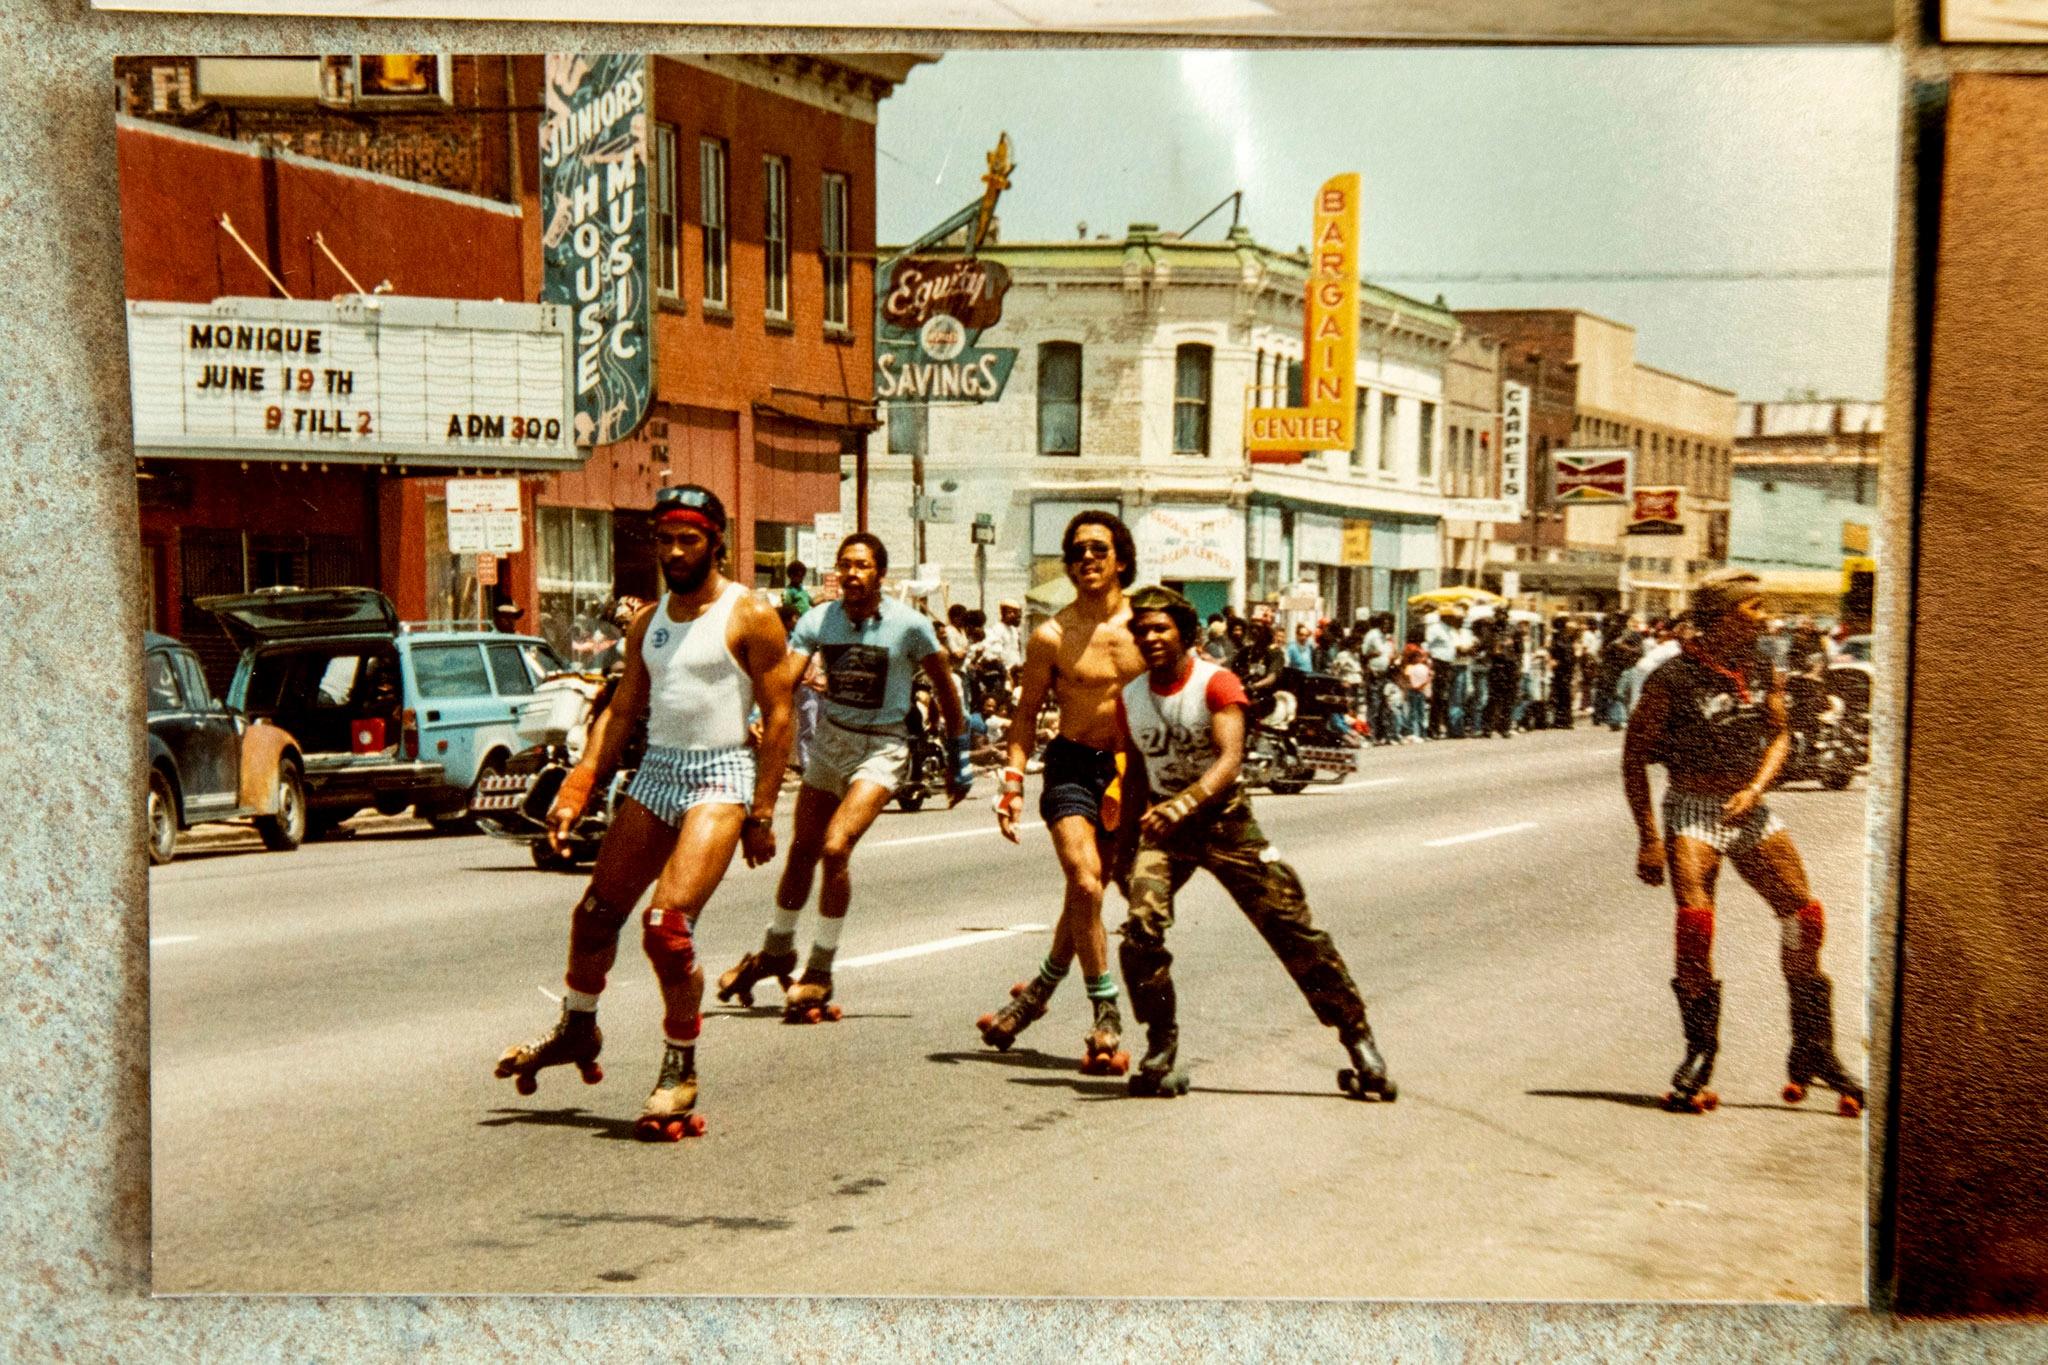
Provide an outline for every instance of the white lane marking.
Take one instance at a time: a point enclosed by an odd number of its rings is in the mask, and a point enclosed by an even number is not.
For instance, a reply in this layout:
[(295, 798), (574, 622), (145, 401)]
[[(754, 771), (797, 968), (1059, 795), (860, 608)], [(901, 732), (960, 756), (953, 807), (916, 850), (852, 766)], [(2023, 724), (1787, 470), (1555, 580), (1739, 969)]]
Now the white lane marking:
[(1301, 794), (1323, 796), (1342, 795), (1364, 790), (1383, 787), (1400, 783), (1403, 779), (1396, 777), (1387, 777), (1345, 783), (1332, 786), (1312, 786)]
[(929, 942), (842, 959), (834, 965), (837, 970), (881, 964), (1032, 933), (1046, 932), (1047, 926), (1039, 924), (1020, 924), (1006, 928), (971, 932)]
[(1498, 837), (1537, 828), (1537, 822), (1523, 822), (1423, 842), (1424, 847), (1439, 848)]
[(168, 935), (159, 937), (151, 937), (149, 945), (152, 948), (196, 941), (197, 935)]
[[(871, 847), (894, 847), (953, 840), (965, 838), (999, 834), (999, 829), (992, 825), (985, 827), (882, 840)], [(1042, 822), (1022, 822), (1016, 827), (1020, 832), (1043, 828)]]

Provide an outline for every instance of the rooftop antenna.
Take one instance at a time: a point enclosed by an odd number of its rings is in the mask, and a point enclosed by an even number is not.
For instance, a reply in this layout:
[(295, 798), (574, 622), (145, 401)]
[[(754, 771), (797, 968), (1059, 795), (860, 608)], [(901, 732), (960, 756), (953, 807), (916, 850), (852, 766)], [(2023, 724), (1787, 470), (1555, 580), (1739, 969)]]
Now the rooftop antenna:
[(1240, 214), (1243, 191), (1239, 189), (1233, 191), (1178, 235), (1183, 239), (1190, 237), (1197, 228), (1214, 216), (1227, 204), (1232, 208), (1231, 230), (1235, 231), (1240, 226)]

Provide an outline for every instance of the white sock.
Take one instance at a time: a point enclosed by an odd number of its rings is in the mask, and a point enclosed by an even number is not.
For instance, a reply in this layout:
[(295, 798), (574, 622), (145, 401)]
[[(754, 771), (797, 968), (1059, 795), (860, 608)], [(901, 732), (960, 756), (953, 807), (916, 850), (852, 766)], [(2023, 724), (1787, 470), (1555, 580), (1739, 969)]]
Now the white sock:
[(778, 906), (773, 913), (769, 933), (779, 938), (789, 938), (794, 936), (802, 910), (786, 910)]
[(836, 918), (821, 917), (813, 939), (813, 948), (822, 948), (831, 952), (836, 952), (845, 920), (844, 917)]
[(595, 1013), (600, 998), (596, 995), (569, 989), (564, 992), (563, 1001), (566, 1008), (573, 1012)]

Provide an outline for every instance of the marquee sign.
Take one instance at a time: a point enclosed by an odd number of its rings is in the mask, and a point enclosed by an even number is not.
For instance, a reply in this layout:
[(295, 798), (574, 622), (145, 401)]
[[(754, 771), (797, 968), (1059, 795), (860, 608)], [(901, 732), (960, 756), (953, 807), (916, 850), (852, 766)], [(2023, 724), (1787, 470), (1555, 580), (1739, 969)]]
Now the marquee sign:
[(1004, 264), (975, 257), (943, 259), (911, 256), (900, 259), (892, 266), (880, 307), (885, 327), (904, 334), (920, 331), (930, 320), (942, 316), (954, 318), (971, 331), (979, 332), (1000, 322), (1004, 299), (1012, 280)]
[(653, 319), (648, 250), (648, 141), (652, 107), (647, 58), (642, 54), (547, 54), (539, 147), (544, 300), (573, 309), (575, 444), (589, 447), (624, 440), (641, 424), (649, 406), (653, 382)]
[(1294, 456), (1306, 450), (1350, 450), (1355, 444), (1356, 400), (1356, 359), (1359, 325), (1359, 219), (1360, 175), (1349, 172), (1326, 181), (1316, 195), (1311, 262), (1305, 297), (1303, 406), (1298, 408), (1253, 408), (1247, 418), (1246, 447), (1256, 461), (1260, 452), (1277, 452)]
[(128, 333), (135, 444), (139, 455), (399, 463), (422, 466), (579, 467), (584, 460), (573, 441), (575, 411), (568, 390), (571, 342), (567, 311), (545, 305), (384, 296), (355, 296), (328, 302), (223, 297), (207, 304), (130, 301)]
[(1580, 504), (1627, 501), (1631, 485), (1632, 450), (1619, 449), (1602, 451), (1568, 450), (1553, 452), (1554, 499), (1559, 503)]

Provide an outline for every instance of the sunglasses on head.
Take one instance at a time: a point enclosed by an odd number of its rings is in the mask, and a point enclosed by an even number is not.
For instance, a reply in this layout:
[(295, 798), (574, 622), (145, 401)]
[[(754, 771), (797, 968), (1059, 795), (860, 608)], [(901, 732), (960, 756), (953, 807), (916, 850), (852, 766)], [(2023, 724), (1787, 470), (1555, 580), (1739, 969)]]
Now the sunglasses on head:
[(1089, 559), (1108, 559), (1113, 551), (1113, 547), (1109, 542), (1089, 540), (1074, 542), (1067, 547), (1064, 554), (1066, 564), (1077, 564)]

